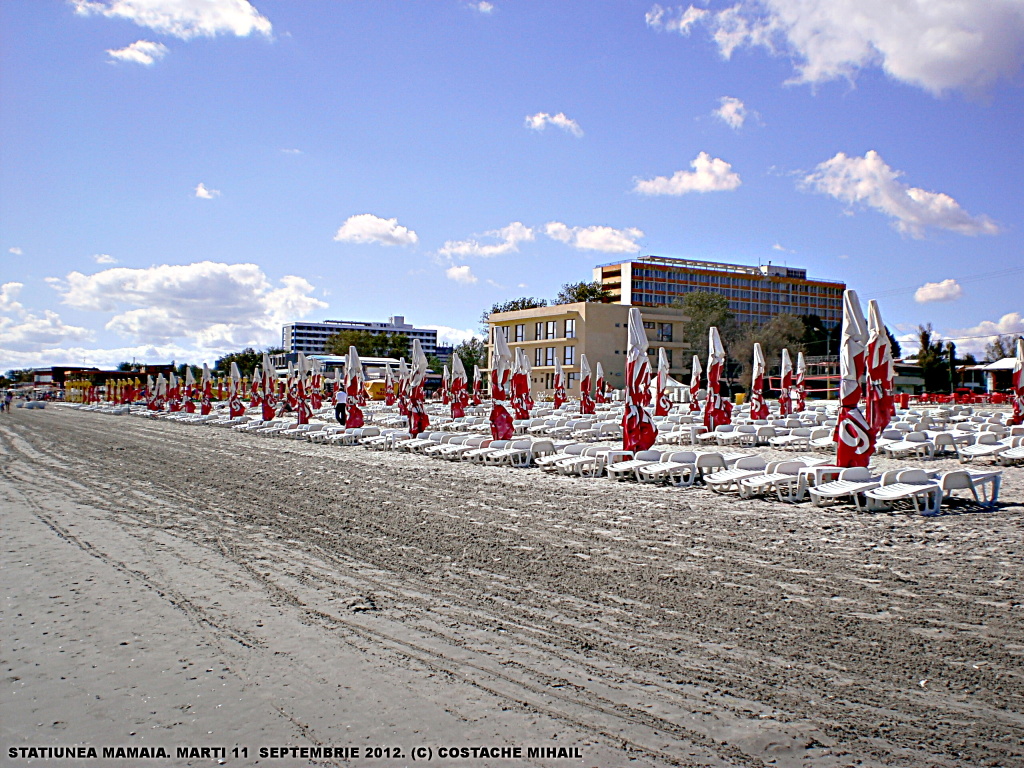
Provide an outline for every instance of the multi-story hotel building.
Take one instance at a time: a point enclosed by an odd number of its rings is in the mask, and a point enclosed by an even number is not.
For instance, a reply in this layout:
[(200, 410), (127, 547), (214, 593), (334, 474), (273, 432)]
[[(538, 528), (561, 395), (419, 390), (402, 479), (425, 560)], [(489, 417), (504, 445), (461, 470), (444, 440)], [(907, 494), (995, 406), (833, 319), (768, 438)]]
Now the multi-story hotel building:
[(846, 286), (843, 282), (808, 278), (805, 269), (770, 264), (759, 267), (654, 256), (646, 256), (625, 261), (594, 267), (593, 279), (603, 285), (615, 303), (645, 307), (669, 307), (691, 291), (706, 291), (725, 295), (729, 301), (729, 307), (739, 323), (763, 324), (779, 314), (816, 315), (829, 327), (839, 323), (842, 317), (842, 296)]
[[(583, 302), (490, 314), (489, 365), (493, 359), (493, 344), (496, 333), (504, 333), (514, 354), (517, 347), (523, 348), (533, 368), (533, 389), (548, 392), (552, 391), (555, 360), (559, 359), (567, 376), (566, 389), (569, 394), (579, 396), (580, 356), (585, 353), (596, 380), (596, 364), (601, 361), (607, 384), (614, 389), (623, 388), (628, 339), (628, 307), (621, 304)], [(690, 360), (686, 345), (681, 340), (682, 323), (686, 320), (680, 309), (669, 307), (641, 307), (641, 315), (648, 339), (652, 371), (657, 366), (659, 346), (666, 349), (671, 375), (677, 379), (689, 374)]]
[(374, 334), (385, 334), (390, 335), (403, 334), (408, 337), (409, 345), (408, 356), (411, 356), (413, 341), (419, 339), (425, 356), (435, 355), (437, 344), (437, 330), (416, 328), (405, 322), (404, 316), (391, 316), (387, 323), (354, 321), (328, 320), (321, 323), (303, 322), (295, 322), (283, 326), (282, 335), (282, 347), (289, 353), (324, 354), (327, 340), (332, 335), (347, 330), (368, 331)]

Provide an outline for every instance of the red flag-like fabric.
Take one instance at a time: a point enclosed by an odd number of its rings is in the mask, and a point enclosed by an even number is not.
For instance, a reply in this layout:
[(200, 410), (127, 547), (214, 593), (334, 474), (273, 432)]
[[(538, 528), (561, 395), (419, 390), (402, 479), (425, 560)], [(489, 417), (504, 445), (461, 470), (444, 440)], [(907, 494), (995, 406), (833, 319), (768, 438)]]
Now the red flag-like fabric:
[(1012, 385), (1013, 413), (1010, 423), (1014, 425), (1024, 424), (1024, 339), (1017, 338), (1016, 354), (1011, 381)]
[(493, 439), (500, 440), (509, 440), (513, 435), (513, 419), (502, 403), (508, 398), (511, 381), (511, 374), (509, 367), (512, 361), (512, 356), (507, 344), (503, 328), (495, 325), (494, 330), (495, 340), (492, 356), (490, 376), (490, 386), (492, 402), (490, 417), (491, 434)]
[(886, 429), (896, 412), (893, 388), (895, 375), (890, 341), (876, 300), (869, 300), (868, 337), (866, 356), (866, 420), (872, 431), (873, 437), (876, 441), (882, 431)]
[(635, 452), (650, 449), (658, 435), (651, 416), (644, 406), (645, 393), (649, 399), (650, 375), (650, 365), (647, 354), (648, 344), (639, 309), (632, 306), (629, 310), (625, 392), (625, 409), (622, 422), (623, 436), (623, 450)]
[(753, 363), (750, 402), (750, 418), (758, 420), (767, 418), (769, 414), (769, 408), (764, 396), (764, 382), (766, 366), (765, 361), (760, 343), (755, 342), (753, 349)]
[(731, 423), (732, 404), (720, 394), (721, 380), (726, 359), (724, 350), (717, 327), (712, 326), (709, 330), (709, 357), (707, 377), (708, 381), (707, 394), (703, 416), (704, 425), (708, 431), (713, 431), (717, 426)]
[(867, 328), (856, 292), (848, 288), (844, 293), (844, 306), (840, 358), (839, 411), (835, 434), (837, 445), (836, 465), (842, 467), (866, 467), (874, 450), (874, 438), (872, 431), (859, 406), (862, 392), (862, 383), (866, 368), (865, 355), (868, 337)]
[(591, 394), (592, 378), (592, 374), (590, 366), (585, 354), (581, 354), (580, 361), (581, 374), (580, 387), (580, 415), (595, 414), (595, 404)]

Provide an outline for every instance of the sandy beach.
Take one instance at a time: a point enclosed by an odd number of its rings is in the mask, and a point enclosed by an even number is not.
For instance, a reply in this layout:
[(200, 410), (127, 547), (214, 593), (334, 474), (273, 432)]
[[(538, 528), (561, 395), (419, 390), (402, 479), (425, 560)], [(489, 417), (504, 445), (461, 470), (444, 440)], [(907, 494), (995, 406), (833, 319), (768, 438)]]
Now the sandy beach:
[[(1024, 538), (1024, 468), (1006, 468), (1000, 506), (992, 512), (969, 507), (936, 518), (721, 498), (703, 489), (660, 488), (436, 461), (421, 457), (249, 436), (224, 430), (50, 407), (0, 416), (0, 505), (3, 511), (3, 765), (228, 765), (717, 766), (1024, 766), (1024, 596), (1020, 583)], [(43, 747), (94, 746), (96, 758), (44, 757)], [(162, 748), (168, 756), (103, 757), (103, 747)], [(291, 748), (359, 749), (359, 757), (306, 758)], [(177, 748), (214, 747), (216, 751), (178, 755)], [(929, 469), (953, 468), (955, 460), (927, 462)]]

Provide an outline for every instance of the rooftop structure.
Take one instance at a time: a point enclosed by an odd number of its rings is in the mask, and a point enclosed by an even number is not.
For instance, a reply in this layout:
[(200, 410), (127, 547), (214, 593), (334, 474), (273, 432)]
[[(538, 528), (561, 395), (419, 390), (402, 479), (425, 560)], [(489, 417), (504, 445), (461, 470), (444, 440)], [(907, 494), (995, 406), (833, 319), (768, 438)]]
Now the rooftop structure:
[(655, 256), (646, 256), (594, 267), (593, 280), (600, 282), (615, 303), (650, 307), (671, 306), (689, 292), (704, 291), (722, 294), (729, 299), (729, 307), (738, 322), (763, 324), (779, 314), (816, 315), (828, 326), (839, 324), (842, 316), (842, 296), (846, 286), (843, 282), (808, 278), (806, 269), (771, 264), (754, 266)]

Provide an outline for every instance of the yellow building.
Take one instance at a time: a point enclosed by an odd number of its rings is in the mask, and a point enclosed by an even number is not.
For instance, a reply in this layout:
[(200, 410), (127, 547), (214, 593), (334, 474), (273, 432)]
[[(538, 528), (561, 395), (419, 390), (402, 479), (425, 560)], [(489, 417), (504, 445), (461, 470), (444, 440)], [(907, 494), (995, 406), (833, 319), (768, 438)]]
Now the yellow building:
[[(505, 333), (514, 355), (516, 348), (523, 348), (533, 368), (533, 391), (550, 394), (552, 390), (555, 360), (560, 359), (567, 378), (566, 393), (579, 396), (580, 356), (585, 353), (596, 381), (597, 362), (602, 364), (608, 386), (615, 389), (623, 389), (627, 344), (628, 314), (630, 307), (621, 304), (587, 303), (580, 302), (493, 314), (489, 316), (489, 361), (493, 359), (493, 341), (497, 332)], [(679, 380), (689, 377), (690, 357), (688, 346), (682, 342), (682, 324), (686, 319), (681, 310), (668, 307), (640, 307), (648, 339), (652, 370), (657, 369), (658, 347), (665, 347), (669, 361), (671, 375)]]

